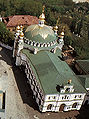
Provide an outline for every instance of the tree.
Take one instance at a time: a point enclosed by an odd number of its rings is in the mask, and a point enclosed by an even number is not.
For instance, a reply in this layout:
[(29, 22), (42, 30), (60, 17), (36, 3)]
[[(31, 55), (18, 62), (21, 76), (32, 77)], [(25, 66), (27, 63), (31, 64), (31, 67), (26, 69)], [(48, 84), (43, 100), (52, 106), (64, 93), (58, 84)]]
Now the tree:
[(0, 41), (11, 46), (13, 46), (14, 39), (14, 35), (8, 30), (7, 30), (5, 25), (3, 24), (5, 23), (0, 22)]

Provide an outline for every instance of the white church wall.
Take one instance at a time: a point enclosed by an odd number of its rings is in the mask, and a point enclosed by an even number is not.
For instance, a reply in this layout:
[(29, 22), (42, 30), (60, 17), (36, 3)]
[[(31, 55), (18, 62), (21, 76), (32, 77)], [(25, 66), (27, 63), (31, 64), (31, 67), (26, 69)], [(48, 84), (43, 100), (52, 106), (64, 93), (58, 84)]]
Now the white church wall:
[(58, 94), (47, 94), (49, 95), (45, 95), (45, 101), (57, 101), (59, 96)]

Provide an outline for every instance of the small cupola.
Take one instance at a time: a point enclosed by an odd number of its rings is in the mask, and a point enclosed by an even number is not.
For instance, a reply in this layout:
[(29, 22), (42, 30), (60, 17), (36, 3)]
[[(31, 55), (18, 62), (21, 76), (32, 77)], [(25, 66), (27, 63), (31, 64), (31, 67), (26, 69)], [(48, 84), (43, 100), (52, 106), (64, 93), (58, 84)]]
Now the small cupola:
[(65, 34), (64, 32), (65, 30), (65, 25), (62, 29), (62, 30), (58, 37), (60, 37), (60, 39), (63, 39)]
[(20, 30), (20, 26), (17, 26), (16, 29), (16, 31)]
[(57, 35), (58, 30), (58, 26), (57, 25), (53, 28), (55, 35)]
[(20, 26), (17, 26), (16, 29), (16, 34), (15, 34), (17, 38), (20, 34)]
[(20, 31), (22, 32), (24, 27), (22, 24), (20, 27)]
[(24, 33), (22, 31), (20, 34), (20, 39), (23, 39), (24, 35)]
[(58, 18), (56, 24), (53, 28), (54, 32), (57, 37), (58, 34), (58, 29), (59, 17)]
[(39, 16), (39, 26), (42, 27), (44, 26), (45, 19), (45, 15), (44, 12), (45, 6), (43, 6), (42, 14)]

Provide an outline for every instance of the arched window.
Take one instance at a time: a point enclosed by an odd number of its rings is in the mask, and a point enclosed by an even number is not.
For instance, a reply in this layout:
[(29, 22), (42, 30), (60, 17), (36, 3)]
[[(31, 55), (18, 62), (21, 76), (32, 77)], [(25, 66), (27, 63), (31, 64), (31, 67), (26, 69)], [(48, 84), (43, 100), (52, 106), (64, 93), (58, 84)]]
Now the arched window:
[(48, 98), (50, 101), (50, 96)]
[(33, 41), (29, 41), (29, 45), (31, 45), (31, 42)]
[(41, 47), (43, 47), (43, 44), (41, 44)]
[(29, 41), (27, 41), (27, 44), (29, 44)]
[(50, 47), (50, 43), (47, 43), (47, 46)]
[(41, 105), (41, 100), (39, 100), (39, 105)]
[(65, 104), (61, 104), (59, 110), (60, 111), (64, 111), (64, 109), (66, 105)]
[(72, 106), (72, 108), (76, 108), (78, 104), (76, 103), (75, 102)]
[(43, 47), (45, 47), (45, 43), (44, 42)]
[(50, 46), (53, 46), (53, 42), (52, 43), (51, 41)]
[(33, 47), (35, 45), (35, 41), (33, 41)]
[(40, 44), (37, 42), (36, 45), (37, 46)]
[(52, 104), (50, 104), (47, 106), (47, 110), (51, 110), (52, 106)]
[(40, 48), (42, 44), (43, 43), (40, 43)]
[(66, 92), (70, 92), (70, 88), (66, 88)]

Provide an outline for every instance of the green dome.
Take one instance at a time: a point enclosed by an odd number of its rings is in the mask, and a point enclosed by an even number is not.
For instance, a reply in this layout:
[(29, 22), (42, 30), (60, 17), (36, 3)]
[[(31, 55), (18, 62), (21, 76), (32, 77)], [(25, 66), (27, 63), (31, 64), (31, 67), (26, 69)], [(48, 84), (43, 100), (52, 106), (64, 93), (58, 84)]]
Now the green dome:
[(38, 25), (32, 25), (30, 26), (26, 29), (25, 34), (26, 39), (30, 39), (28, 40), (40, 43), (49, 43), (56, 40), (57, 39), (56, 35), (55, 35), (53, 30), (52, 30), (50, 26), (45, 25), (42, 27), (41, 27)]

